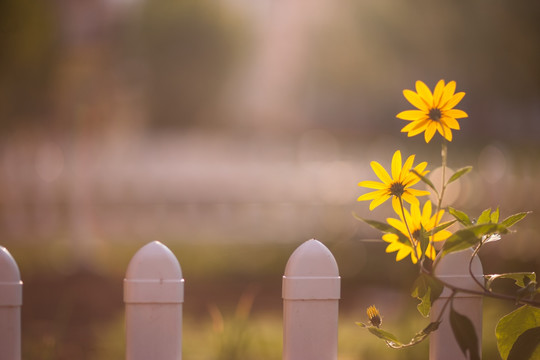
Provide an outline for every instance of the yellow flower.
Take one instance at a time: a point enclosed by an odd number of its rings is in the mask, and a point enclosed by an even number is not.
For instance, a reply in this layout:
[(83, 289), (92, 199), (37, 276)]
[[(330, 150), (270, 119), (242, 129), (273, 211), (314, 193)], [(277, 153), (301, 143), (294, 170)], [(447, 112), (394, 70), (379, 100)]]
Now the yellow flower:
[[(431, 243), (445, 240), (452, 234), (447, 230), (443, 229), (438, 231), (432, 235), (432, 231), (436, 224), (440, 225), (440, 221), (445, 211), (441, 210), (432, 216), (432, 202), (428, 200), (424, 205), (422, 212), (420, 212), (420, 208), (418, 204), (412, 204), (410, 213), (405, 209), (403, 210), (405, 217), (399, 212), (400, 219), (388, 218), (387, 223), (400, 231), (408, 240), (406, 244), (400, 240), (397, 234), (391, 233), (387, 233), (382, 236), (383, 240), (389, 243), (386, 249), (386, 253), (397, 252), (395, 261), (399, 261), (410, 255), (413, 263), (417, 263), (418, 259), (421, 255), (420, 240), (423, 231), (429, 240), (429, 244), (426, 249), (425, 255), (432, 260), (435, 259), (436, 252)], [(416, 251), (413, 251), (412, 244), (416, 244)], [(407, 227), (412, 235), (412, 240)]]
[[(384, 202), (391, 197), (394, 209), (401, 209), (400, 198), (412, 204), (419, 204), (417, 196), (429, 195), (428, 191), (414, 189), (410, 188), (417, 183), (420, 179), (417, 175), (410, 171), (413, 166), (415, 155), (409, 156), (402, 167), (402, 160), (401, 153), (398, 149), (393, 156), (391, 166), (391, 177), (388, 173), (377, 161), (371, 161), (371, 167), (375, 173), (382, 182), (370, 181), (363, 181), (358, 183), (359, 186), (370, 188), (375, 190), (358, 197), (357, 201), (372, 200), (368, 209), (372, 210)], [(429, 172), (425, 170), (428, 162), (422, 162), (413, 169), (423, 176)]]
[(457, 130), (461, 129), (456, 119), (469, 117), (466, 112), (454, 108), (461, 100), (465, 94), (464, 92), (455, 93), (456, 85), (454, 80), (445, 85), (444, 80), (440, 80), (432, 93), (425, 83), (421, 81), (416, 81), (416, 92), (407, 89), (403, 91), (404, 97), (419, 110), (409, 110), (403, 111), (396, 115), (399, 119), (407, 120), (412, 122), (402, 128), (401, 132), (407, 132), (409, 137), (424, 133), (426, 143), (429, 143), (437, 130), (447, 141), (452, 141), (452, 129)]
[(376, 327), (379, 328), (382, 323), (382, 319), (378, 310), (373, 304), (372, 306), (368, 307), (367, 311), (368, 319), (371, 325)]

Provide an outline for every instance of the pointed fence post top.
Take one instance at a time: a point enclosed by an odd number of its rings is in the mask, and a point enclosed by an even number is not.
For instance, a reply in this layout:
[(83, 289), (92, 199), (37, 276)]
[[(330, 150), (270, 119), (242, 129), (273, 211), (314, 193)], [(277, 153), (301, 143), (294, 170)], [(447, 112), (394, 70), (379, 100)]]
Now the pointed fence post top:
[(129, 264), (124, 281), (124, 302), (128, 304), (157, 304), (162, 303), (181, 304), (184, 300), (184, 281), (180, 265), (178, 261), (170, 249), (158, 241), (154, 241), (144, 246), (134, 255)]
[(284, 275), (288, 277), (292, 276), (297, 277), (334, 277), (339, 276), (339, 270), (335, 258), (328, 248), (319, 241), (314, 239), (312, 239), (305, 242), (296, 249), (290, 257), (286, 266)]
[(18, 266), (15, 260), (6, 248), (0, 246), (0, 306), (22, 306), (22, 289), (23, 285)]
[(18, 266), (15, 260), (10, 253), (5, 247), (0, 246), (0, 283), (19, 283), (21, 280), (21, 278)]
[(179, 263), (177, 259), (170, 249), (158, 241), (153, 241), (142, 247), (132, 258), (128, 266), (126, 274), (126, 279), (142, 280), (171, 279), (182, 279), (182, 271)]
[(295, 250), (288, 260), (283, 277), (282, 292), (283, 299), (290, 300), (336, 300), (340, 298), (340, 279), (338, 267), (334, 257), (327, 247), (317, 240), (313, 239), (305, 242)]

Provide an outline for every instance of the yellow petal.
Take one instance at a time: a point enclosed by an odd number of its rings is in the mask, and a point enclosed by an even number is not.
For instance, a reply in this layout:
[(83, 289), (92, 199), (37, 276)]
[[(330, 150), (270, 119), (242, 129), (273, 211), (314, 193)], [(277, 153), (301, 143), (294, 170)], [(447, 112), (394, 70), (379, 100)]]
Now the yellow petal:
[[(418, 229), (420, 228), (421, 220), (421, 214), (419, 206), (419, 203), (411, 205), (411, 213), (412, 227), (416, 229)], [(413, 231), (413, 229), (410, 230)]]
[(385, 190), (375, 190), (377, 191), (372, 191), (362, 195), (357, 198), (357, 201), (362, 201), (373, 200), (383, 196), (387, 195), (387, 191)]
[(401, 208), (401, 204), (398, 197), (393, 197), (392, 200), (392, 208), (393, 208), (395, 213), (403, 220)]
[(413, 127), (409, 130), (408, 137), (416, 136), (426, 130), (427, 127), (431, 120), (428, 118), (426, 118), (420, 121), (414, 123), (417, 125)]
[(439, 108), (440, 101), (442, 96), (445, 85), (444, 79), (443, 81), (441, 78), (437, 84), (434, 90), (433, 95), (433, 105), (435, 108)]
[(425, 174), (429, 173), (429, 170), (425, 170), (425, 169), (427, 165), (427, 161), (426, 163), (425, 161), (420, 163), (414, 168), (416, 169), (414, 170), (423, 175), (427, 175)]
[(402, 221), (392, 218), (387, 218), (387, 220), (388, 224), (396, 228), (397, 229), (404, 235), (408, 233), (406, 225)]
[(385, 250), (386, 253), (390, 253), (393, 252), (398, 251), (401, 249), (402, 245), (398, 241), (394, 240), (394, 241), (388, 244)]
[(465, 95), (465, 93), (463, 92), (459, 92), (452, 96), (441, 108), (442, 111), (448, 110), (454, 108), (462, 99)]
[(426, 256), (432, 260), (434, 260), (436, 255), (436, 254), (435, 250), (431, 244), (430, 243), (426, 249), (426, 253), (425, 251)]
[(412, 188), (408, 188), (405, 192), (415, 197), (421, 196), (425, 196), (430, 195), (430, 192), (425, 190), (421, 190)]
[(422, 118), (426, 116), (426, 112), (419, 110), (405, 110), (407, 111), (403, 111), (396, 115), (396, 117), (405, 120), (417, 120)]
[(403, 94), (408, 101), (417, 108), (426, 112), (429, 111), (429, 107), (422, 99), (418, 94), (410, 90), (405, 90), (404, 89)]
[(394, 242), (398, 240), (398, 236), (395, 234), (387, 233), (383, 235), (382, 238), (385, 242), (389, 242), (390, 243)]
[(433, 137), (436, 131), (436, 123), (432, 121), (428, 125), (424, 134), (425, 134), (425, 140), (428, 144)]
[(359, 186), (365, 187), (373, 189), (386, 189), (387, 187), (386, 185), (380, 182), (372, 181), (361, 181), (363, 182), (359, 182), (358, 185)]
[(417, 81), (416, 82), (416, 88), (417, 92), (424, 101), (428, 106), (428, 107), (432, 107), (433, 105), (433, 95), (430, 90), (425, 83), (419, 80)]
[(411, 190), (415, 190), (413, 189), (409, 189), (402, 195), (402, 199), (412, 205), (415, 204), (419, 204), (419, 200), (415, 196), (411, 194)]
[(422, 218), (424, 221), (424, 226), (427, 227), (429, 223), (431, 218), (432, 208), (432, 204), (430, 200), (427, 200), (423, 207)]
[(447, 83), (445, 87), (444, 88), (439, 105), (440, 109), (445, 106), (445, 105), (453, 96), (455, 92), (456, 85), (455, 81), (450, 81), (452, 82)]
[(401, 170), (402, 162), (401, 153), (398, 149), (394, 154), (392, 158), (391, 167), (392, 178), (392, 182), (398, 180), (399, 180)]
[(450, 129), (446, 126), (443, 125), (442, 122), (438, 122), (440, 123), (437, 123), (437, 129), (440, 134), (447, 140), (450, 142), (452, 141), (452, 133)]
[(450, 128), (451, 129), (459, 130), (460, 128), (460, 126), (458, 122), (455, 118), (451, 117), (445, 115), (445, 116), (442, 117), (440, 121)]
[(432, 237), (432, 241), (438, 242), (439, 241), (443, 241), (445, 240), (453, 234), (450, 231), (446, 230), (442, 230), (438, 232)]
[(375, 173), (379, 178), (383, 182), (388, 185), (392, 183), (392, 179), (388, 173), (378, 162), (374, 161), (373, 160), (370, 164), (372, 168)]
[(410, 170), (413, 164), (415, 157), (415, 155), (410, 155), (405, 162), (401, 170), (399, 181), (403, 183), (403, 182), (408, 175), (410, 174)]
[[(403, 179), (403, 182), (407, 187), (412, 186), (420, 181), (420, 179), (416, 174), (412, 172), (408, 172), (407, 176)], [(419, 164), (414, 168), (414, 171), (422, 175), (426, 175), (429, 171), (424, 171), (424, 169), (427, 165), (427, 162), (423, 162)]]
[(389, 198), (390, 198), (390, 195), (384, 195), (375, 199), (371, 202), (369, 206), (369, 210), (371, 211), (383, 203)]
[(411, 260), (415, 265), (417, 262), (417, 258), (412, 250), (409, 246), (403, 246), (400, 250), (396, 256), (396, 261), (400, 261), (406, 257), (410, 254), (411, 256)]
[(423, 119), (421, 120), (414, 120), (409, 123), (402, 128), (401, 131), (402, 132), (408, 132), (417, 127), (423, 120)]
[(450, 117), (457, 119), (461, 118), (465, 118), (469, 115), (465, 112), (461, 110), (457, 109), (451, 109), (449, 110), (444, 111), (444, 115)]

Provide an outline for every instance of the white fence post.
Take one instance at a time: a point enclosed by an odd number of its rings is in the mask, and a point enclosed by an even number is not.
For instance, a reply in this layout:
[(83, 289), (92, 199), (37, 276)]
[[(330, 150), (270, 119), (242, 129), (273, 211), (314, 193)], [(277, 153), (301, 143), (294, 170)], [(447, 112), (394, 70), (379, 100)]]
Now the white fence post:
[(6, 248), (0, 246), (0, 360), (21, 360), (21, 319), (20, 319), (22, 300), (22, 283), (18, 267), (14, 259)]
[(181, 360), (182, 344), (182, 309), (184, 297), (184, 282), (180, 266), (174, 254), (164, 245), (159, 242), (155, 241), (144, 246), (134, 255), (129, 264), (124, 281), (124, 301), (126, 305), (126, 360)]
[(340, 278), (337, 264), (333, 255), (322, 243), (316, 240), (309, 240), (297, 248), (288, 260), (283, 278), (282, 290), (284, 311), (283, 328), (283, 360), (337, 360), (338, 324), (338, 304), (340, 296)]
[[(449, 303), (442, 318), (442, 322), (438, 330), (433, 333), (430, 337), (429, 360), (465, 360), (469, 359), (468, 354), (463, 354), (454, 336), (451, 327), (449, 317), (451, 304), (453, 306), (454, 310), (470, 319), (476, 331), (478, 342), (479, 355), (481, 356), (482, 333), (482, 296), (469, 294), (461, 292), (455, 295), (450, 305)], [(483, 289), (472, 279), (468, 271), (469, 267), (469, 262), (473, 251), (470, 249), (463, 251), (449, 254), (442, 259), (436, 269), (435, 274), (443, 281), (455, 286), (466, 289), (479, 291)], [(441, 296), (433, 305), (431, 318), (433, 320), (437, 318), (451, 294), (451, 289), (445, 288)], [(472, 265), (472, 271), (478, 281), (484, 283), (483, 271), (482, 264), (476, 256)]]

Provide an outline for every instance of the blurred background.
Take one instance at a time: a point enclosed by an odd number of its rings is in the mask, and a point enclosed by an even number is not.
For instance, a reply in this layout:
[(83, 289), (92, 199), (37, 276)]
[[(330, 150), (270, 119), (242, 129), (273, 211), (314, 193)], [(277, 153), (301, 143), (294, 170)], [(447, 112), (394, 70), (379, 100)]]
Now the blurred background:
[[(457, 90), (468, 93), (458, 107), (468, 113), (449, 148), (449, 166), (455, 169), (472, 164), (475, 170), (449, 189), (448, 203), (474, 217), (486, 208), (500, 206), (502, 218), (521, 211), (534, 211), (503, 241), (490, 244), (480, 253), (486, 273), (540, 270), (539, 213), (540, 193), (536, 188), (540, 174), (540, 2), (533, 0), (509, 1), (501, 0), (321, 1), (223, 0), (2, 0), (0, 8), (0, 244), (8, 248), (19, 263), (24, 284), (23, 355), (25, 359), (118, 359), (123, 357), (122, 281), (127, 264), (138, 248), (152, 240), (162, 241), (178, 255), (186, 280), (185, 359), (281, 359), (281, 276), (290, 253), (305, 240), (317, 237), (336, 255), (343, 281), (340, 359), (394, 358), (409, 359), (425, 358), (426, 347), (395, 353), (354, 325), (354, 321), (365, 321), (365, 308), (375, 302), (381, 310), (388, 330), (409, 337), (426, 323), (407, 320), (417, 309), (408, 294), (416, 269), (405, 261), (397, 265), (377, 233), (353, 218), (352, 213), (382, 221), (391, 214), (387, 203), (369, 214), (368, 204), (355, 201), (366, 190), (356, 186), (360, 180), (375, 179), (368, 162), (376, 160), (388, 168), (392, 154), (400, 148), (405, 156), (414, 153), (434, 171), (440, 162), (440, 137), (425, 145), (422, 135), (409, 139), (399, 131), (405, 124), (394, 115), (411, 107), (401, 93), (421, 79), (432, 89), (439, 79), (457, 81)], [(496, 359), (493, 330), (487, 324), (484, 341), (486, 358)], [(486, 309), (487, 315), (508, 310), (495, 306)]]

